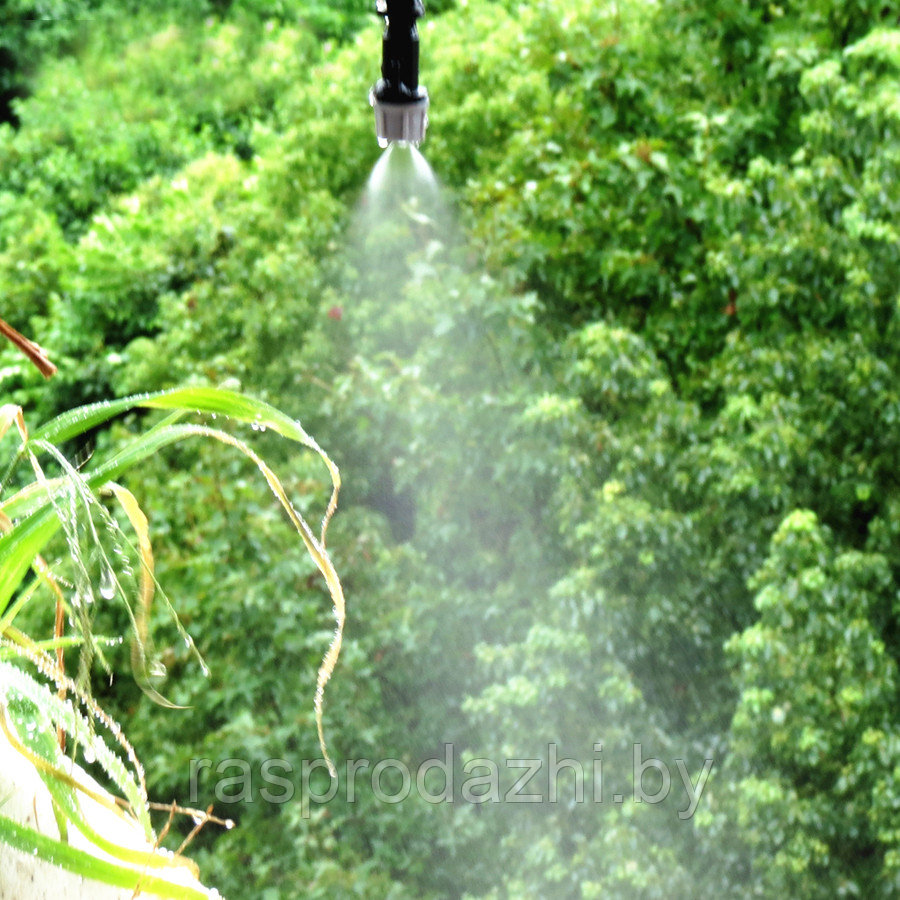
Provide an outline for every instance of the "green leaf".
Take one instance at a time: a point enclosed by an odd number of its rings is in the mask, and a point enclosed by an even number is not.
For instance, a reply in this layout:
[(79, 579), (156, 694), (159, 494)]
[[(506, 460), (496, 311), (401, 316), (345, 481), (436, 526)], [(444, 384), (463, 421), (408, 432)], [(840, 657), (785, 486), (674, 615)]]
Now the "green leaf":
[(143, 892), (174, 900), (209, 900), (210, 892), (186, 886), (174, 884), (162, 878), (148, 875), (143, 871), (105, 861), (85, 851), (73, 847), (34, 830), (0, 814), (0, 841), (26, 854), (33, 855), (48, 863), (90, 880), (127, 889), (139, 889)]

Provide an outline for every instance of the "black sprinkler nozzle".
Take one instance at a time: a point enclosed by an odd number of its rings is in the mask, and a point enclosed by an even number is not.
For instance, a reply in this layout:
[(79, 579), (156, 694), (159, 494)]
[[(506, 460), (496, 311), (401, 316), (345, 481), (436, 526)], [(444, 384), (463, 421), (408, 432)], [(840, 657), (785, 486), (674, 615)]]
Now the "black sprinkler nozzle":
[(382, 47), (382, 77), (370, 92), (370, 101), (375, 111), (377, 137), (382, 147), (395, 140), (419, 144), (424, 138), (427, 121), (428, 96), (425, 88), (419, 85), (419, 40), (416, 21), (425, 14), (422, 0), (376, 0), (376, 11), (386, 19)]

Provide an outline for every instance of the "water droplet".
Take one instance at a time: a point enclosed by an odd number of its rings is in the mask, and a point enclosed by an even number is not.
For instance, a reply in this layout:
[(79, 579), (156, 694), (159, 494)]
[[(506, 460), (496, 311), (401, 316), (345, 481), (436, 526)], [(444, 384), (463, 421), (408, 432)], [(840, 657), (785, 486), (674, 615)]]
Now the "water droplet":
[(100, 596), (107, 600), (112, 600), (116, 594), (116, 580), (115, 575), (111, 567), (107, 566), (103, 569), (100, 581), (99, 588)]
[(167, 673), (166, 666), (161, 661), (157, 660), (150, 664), (149, 669), (150, 675), (154, 677), (164, 677)]
[(90, 606), (94, 601), (93, 591), (89, 588), (82, 590), (78, 590), (73, 597), (72, 604), (75, 609), (80, 609), (84, 606)]

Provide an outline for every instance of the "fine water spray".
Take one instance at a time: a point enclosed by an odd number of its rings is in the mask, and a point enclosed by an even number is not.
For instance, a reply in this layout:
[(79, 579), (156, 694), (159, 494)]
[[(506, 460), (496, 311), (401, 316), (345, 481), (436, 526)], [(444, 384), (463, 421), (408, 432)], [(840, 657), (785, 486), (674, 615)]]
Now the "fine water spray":
[(377, 140), (383, 148), (394, 142), (400, 142), (417, 145), (424, 140), (429, 102), (427, 90), (419, 84), (419, 41), (417, 20), (425, 14), (422, 0), (376, 0), (376, 12), (385, 18), (382, 46), (381, 78), (370, 91), (370, 101), (375, 113)]

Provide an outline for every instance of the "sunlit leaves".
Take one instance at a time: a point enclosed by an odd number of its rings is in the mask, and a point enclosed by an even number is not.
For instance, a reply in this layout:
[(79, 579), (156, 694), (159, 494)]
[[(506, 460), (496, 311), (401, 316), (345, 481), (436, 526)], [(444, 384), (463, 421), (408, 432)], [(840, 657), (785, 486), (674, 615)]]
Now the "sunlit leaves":
[[(888, 895), (895, 876), (887, 860), (897, 852), (897, 835), (885, 826), (894, 816), (890, 795), (895, 786), (891, 770), (898, 764), (895, 704), (897, 664), (881, 635), (891, 613), (892, 579), (884, 557), (856, 552), (835, 553), (831, 536), (810, 511), (797, 511), (784, 520), (772, 540), (771, 553), (754, 581), (761, 620), (731, 641), (728, 648), (738, 663), (738, 682), (742, 690), (732, 729), (737, 756), (730, 768), (739, 778), (729, 803), (740, 821), (757, 821), (763, 827), (745, 830), (744, 837), (754, 852), (759, 873), (770, 890), (797, 891), (814, 872), (821, 890), (838, 891), (844, 882)], [(854, 854), (868, 856), (868, 862), (858, 868), (849, 863)]]

